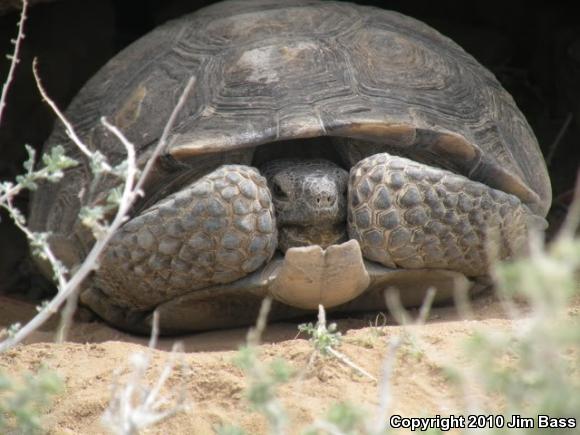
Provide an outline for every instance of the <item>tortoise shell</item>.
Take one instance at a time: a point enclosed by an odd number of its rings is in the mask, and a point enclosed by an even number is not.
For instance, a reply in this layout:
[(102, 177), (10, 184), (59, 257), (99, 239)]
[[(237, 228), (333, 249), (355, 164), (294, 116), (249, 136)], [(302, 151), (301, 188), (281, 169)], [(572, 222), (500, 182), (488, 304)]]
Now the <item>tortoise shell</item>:
[[(123, 147), (98, 122), (103, 115), (116, 124), (135, 145), (142, 163), (147, 160), (190, 75), (196, 77), (196, 84), (171, 133), (165, 155), (190, 166), (203, 165), (200, 155), (230, 152), (292, 139), (322, 137), (358, 139), (400, 150), (402, 154), (443, 167), (519, 197), (535, 213), (545, 216), (551, 201), (550, 181), (536, 138), (517, 105), (492, 74), (454, 42), (419, 21), (391, 11), (346, 3), (309, 0), (278, 1), (268, 0), (234, 0), (216, 4), (162, 25), (115, 56), (86, 84), (66, 112), (81, 137), (114, 160), (123, 159)], [(51, 222), (51, 216), (60, 216), (54, 226), (71, 225), (79, 209), (71, 205), (76, 200), (62, 191), (63, 186), (48, 186), (42, 196), (47, 200), (34, 203), (32, 216), (36, 222)], [(91, 173), (72, 170), (65, 191), (79, 191)], [(64, 142), (70, 155), (79, 154), (58, 126), (46, 146)]]

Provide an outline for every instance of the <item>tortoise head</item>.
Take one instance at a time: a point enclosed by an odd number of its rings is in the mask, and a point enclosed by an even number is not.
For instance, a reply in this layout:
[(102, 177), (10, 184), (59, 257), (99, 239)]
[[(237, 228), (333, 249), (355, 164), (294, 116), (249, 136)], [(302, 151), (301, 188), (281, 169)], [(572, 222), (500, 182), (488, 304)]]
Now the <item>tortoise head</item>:
[(314, 245), (319, 245), (324, 248), (346, 240), (346, 198), (349, 173), (331, 161), (320, 159), (279, 159), (264, 163), (260, 168), (261, 172), (267, 180), (272, 196), (279, 232), (279, 249), (284, 252), (291, 247)]

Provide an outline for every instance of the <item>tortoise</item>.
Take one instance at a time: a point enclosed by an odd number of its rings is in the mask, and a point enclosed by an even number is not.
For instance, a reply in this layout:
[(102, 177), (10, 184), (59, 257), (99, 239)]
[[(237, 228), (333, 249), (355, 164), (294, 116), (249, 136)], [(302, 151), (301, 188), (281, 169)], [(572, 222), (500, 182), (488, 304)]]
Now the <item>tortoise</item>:
[[(270, 316), (278, 320), (305, 314), (321, 305), (338, 310), (378, 309), (384, 306), (382, 292), (388, 287), (399, 286), (404, 304), (417, 304), (430, 286), (441, 288), (440, 301), (449, 297), (454, 287), (484, 282), (492, 257), (510, 258), (525, 250), (529, 229), (542, 227), (551, 199), (550, 181), (536, 138), (517, 105), (492, 74), (455, 43), (423, 23), (394, 11), (340, 2), (309, 0), (234, 0), (217, 3), (162, 25), (115, 56), (85, 85), (66, 112), (82, 140), (117, 164), (125, 157), (123, 146), (98, 122), (103, 115), (120, 128), (137, 149), (139, 167), (145, 166), (189, 77), (196, 80), (145, 185), (145, 197), (134, 208), (100, 260), (100, 267), (83, 290), (80, 301), (119, 329), (147, 333), (153, 310), (158, 309), (163, 334), (245, 325), (254, 321), (263, 297), (270, 294), (275, 300)], [(70, 169), (60, 184), (44, 184), (33, 198), (30, 224), (35, 231), (51, 231), (50, 244), (63, 263), (72, 268), (82, 260), (95, 240), (77, 217), (81, 206), (102, 202), (116, 181), (105, 177), (93, 181), (87, 160), (77, 152), (61, 126), (56, 126), (44, 149), (60, 144), (83, 164)]]

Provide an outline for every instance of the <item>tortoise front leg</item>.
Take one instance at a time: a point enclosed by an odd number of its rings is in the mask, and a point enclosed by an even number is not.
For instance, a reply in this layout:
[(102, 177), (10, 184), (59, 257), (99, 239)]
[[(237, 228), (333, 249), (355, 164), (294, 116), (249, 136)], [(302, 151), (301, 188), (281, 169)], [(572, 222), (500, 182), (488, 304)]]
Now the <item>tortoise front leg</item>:
[(173, 194), (161, 200), (125, 224), (114, 237), (103, 256), (95, 277), (94, 285), (110, 298), (110, 303), (140, 311), (149, 310), (161, 303), (194, 290), (234, 281), (256, 270), (270, 259), (276, 249), (277, 234), (271, 197), (264, 178), (254, 168), (238, 165), (224, 165)]
[(363, 159), (352, 168), (349, 183), (348, 231), (350, 237), (358, 240), (365, 257), (389, 267), (406, 268), (431, 268), (455, 270), (469, 276), (486, 275), (491, 257), (507, 258), (526, 248), (529, 222), (539, 219), (516, 197), (448, 171), (432, 167), (404, 158), (382, 153)]

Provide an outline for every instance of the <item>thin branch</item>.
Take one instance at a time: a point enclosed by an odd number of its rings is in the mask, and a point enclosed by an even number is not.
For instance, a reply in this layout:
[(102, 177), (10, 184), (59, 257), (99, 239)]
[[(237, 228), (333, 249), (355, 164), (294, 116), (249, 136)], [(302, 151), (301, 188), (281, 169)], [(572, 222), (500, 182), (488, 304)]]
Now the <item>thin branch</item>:
[[(392, 399), (392, 395), (390, 390), (392, 373), (394, 369), (397, 352), (403, 342), (404, 337), (406, 333), (405, 329), (409, 322), (410, 317), (402, 305), (398, 292), (394, 291), (386, 291), (386, 302), (390, 311), (396, 319), (401, 321), (401, 326), (403, 329), (389, 344), (388, 352), (382, 367), (381, 378), (379, 390), (379, 404), (372, 433), (381, 434), (386, 432), (387, 415)], [(427, 320), (436, 294), (436, 290), (430, 286), (422, 303), (417, 319), (413, 322), (414, 326), (423, 326)]]
[(327, 349), (329, 353), (330, 353), (336, 358), (360, 374), (367, 377), (373, 381), (377, 381), (377, 378), (361, 367), (356, 364), (345, 355), (340, 352), (329, 346)]
[(28, 0), (22, 0), (22, 8), (18, 25), (18, 33), (16, 38), (13, 42), (15, 47), (14, 48), (13, 54), (8, 56), (11, 61), (8, 75), (3, 85), (0, 100), (0, 124), (1, 126), (3, 113), (6, 105), (7, 94), (14, 77), (16, 66), (19, 62), (21, 43), (25, 37), (24, 30), (24, 24), (27, 17), (26, 16), (28, 5)]
[(189, 408), (186, 399), (185, 388), (182, 388), (180, 393), (174, 404), (168, 409), (164, 409), (171, 403), (170, 396), (162, 396), (161, 392), (174, 369), (176, 356), (179, 351), (180, 360), (183, 348), (180, 342), (175, 343), (167, 361), (157, 379), (156, 383), (152, 387), (144, 383), (147, 370), (151, 365), (152, 355), (157, 339), (159, 329), (157, 312), (154, 311), (152, 331), (147, 354), (143, 352), (132, 354), (130, 358), (133, 366), (133, 370), (128, 381), (123, 384), (115, 382), (113, 387), (112, 396), (108, 406), (101, 418), (101, 422), (111, 431), (120, 435), (137, 435), (141, 430), (158, 423), (176, 414)]
[[(324, 348), (328, 352), (336, 358), (360, 374), (369, 378), (374, 381), (377, 381), (377, 378), (361, 367), (359, 366), (344, 354), (336, 350), (330, 345), (329, 345)], [(318, 321), (317, 329), (319, 330), (321, 334), (329, 332), (326, 326), (326, 314), (323, 305), (319, 304)], [(318, 351), (314, 351), (315, 354)]]
[(256, 322), (256, 326), (249, 328), (246, 339), (248, 346), (258, 346), (261, 342), (264, 331), (267, 325), (267, 318), (270, 311), (271, 310), (272, 300), (270, 297), (265, 297), (262, 301), (259, 312)]
[(420, 308), (419, 315), (416, 321), (416, 325), (424, 325), (427, 320), (434, 300), (436, 293), (435, 288), (429, 287), (426, 294), (424, 299)]
[(152, 327), (150, 339), (148, 344), (148, 348), (153, 349), (157, 347), (157, 345), (159, 334), (159, 312), (156, 310), (154, 310), (152, 320)]
[[(0, 203), (0, 206), (7, 210), (14, 223), (25, 235), (30, 240), (34, 240), (34, 235), (23, 223), (20, 216), (15, 214), (17, 209), (11, 202), (12, 196), (9, 196)], [(47, 259), (55, 270), (55, 275), (59, 286), (65, 287), (68, 283), (63, 273), (57, 271), (63, 266), (54, 254), (48, 244), (43, 244), (42, 249), (43, 253), (47, 258)]]
[[(93, 157), (93, 153), (81, 140), (77, 135), (73, 127), (60, 110), (56, 104), (48, 95), (42, 84), (41, 80), (38, 73), (38, 62), (37, 58), (33, 58), (33, 74), (40, 94), (60, 120), (64, 126), (67, 135), (85, 156), (90, 159)], [(111, 171), (111, 169), (109, 165), (105, 163), (105, 170)]]
[(391, 314), (399, 325), (405, 326), (410, 323), (410, 317), (407, 311), (404, 307), (401, 301), (400, 297), (399, 290), (395, 288), (388, 288), (385, 295), (386, 304)]
[[(101, 123), (117, 137), (124, 146), (126, 150), (128, 166), (125, 178), (124, 190), (121, 199), (121, 203), (116, 217), (121, 217), (120, 224), (114, 221), (116, 230), (125, 222), (127, 214), (136, 196), (133, 188), (137, 174), (136, 159), (134, 146), (129, 142), (117, 128), (108, 123), (106, 119), (102, 116)], [(62, 314), (58, 332), (56, 339), (57, 342), (63, 342), (65, 339), (72, 322), (72, 318), (76, 309), (77, 303), (73, 290), (68, 298), (66, 307)], [(76, 134), (71, 130), (73, 134), (76, 138)]]
[[(122, 198), (128, 200), (125, 213), (128, 212), (136, 198), (139, 188), (134, 186), (138, 172), (136, 160), (135, 148), (117, 128), (108, 123), (105, 117), (101, 117), (101, 123), (116, 136), (124, 146), (126, 150), (128, 164), (126, 178), (127, 182), (125, 184)], [(137, 184), (141, 183), (147, 175), (149, 171), (144, 171), (137, 181)], [(160, 144), (158, 144), (156, 149), (160, 149)], [(126, 216), (120, 218), (124, 220)], [(122, 206), (123, 201), (121, 201)]]
[(394, 339), (390, 341), (387, 353), (382, 366), (380, 383), (379, 384), (379, 404), (375, 422), (372, 433), (380, 434), (381, 433), (385, 433), (388, 410), (389, 410), (392, 399), (392, 394), (390, 390), (391, 382), (391, 377), (394, 370), (395, 362), (397, 353), (402, 343), (403, 339), (402, 334), (398, 334)]
[[(130, 207), (136, 198), (137, 192), (135, 192), (133, 187), (137, 175), (136, 158), (134, 147), (118, 129), (107, 121), (103, 116), (100, 121), (104, 126), (115, 135), (124, 146), (126, 151), (128, 165), (124, 188), (122, 196), (121, 203), (126, 202), (130, 205), (124, 212), (122, 223), (126, 220), (126, 215)], [(66, 307), (62, 314), (59, 328), (56, 339), (57, 342), (63, 342), (65, 339), (71, 324), (73, 316), (77, 306), (77, 299), (74, 295), (75, 292), (73, 291), (67, 301)]]
[(196, 81), (195, 76), (191, 76), (188, 81), (164, 128), (163, 132), (155, 149), (144, 168), (143, 173), (138, 182), (135, 189), (138, 193), (141, 190), (146, 179), (146, 175), (150, 172), (157, 158), (165, 147), (166, 146), (167, 138), (175, 123), (178, 114), (181, 110), (186, 101), (187, 98)]
[(55, 336), (55, 343), (63, 343), (66, 339), (70, 330), (72, 324), (73, 318), (78, 306), (78, 296), (79, 296), (77, 291), (73, 291), (66, 301), (65, 307), (62, 311), (61, 316), (61, 320), (57, 329)]

